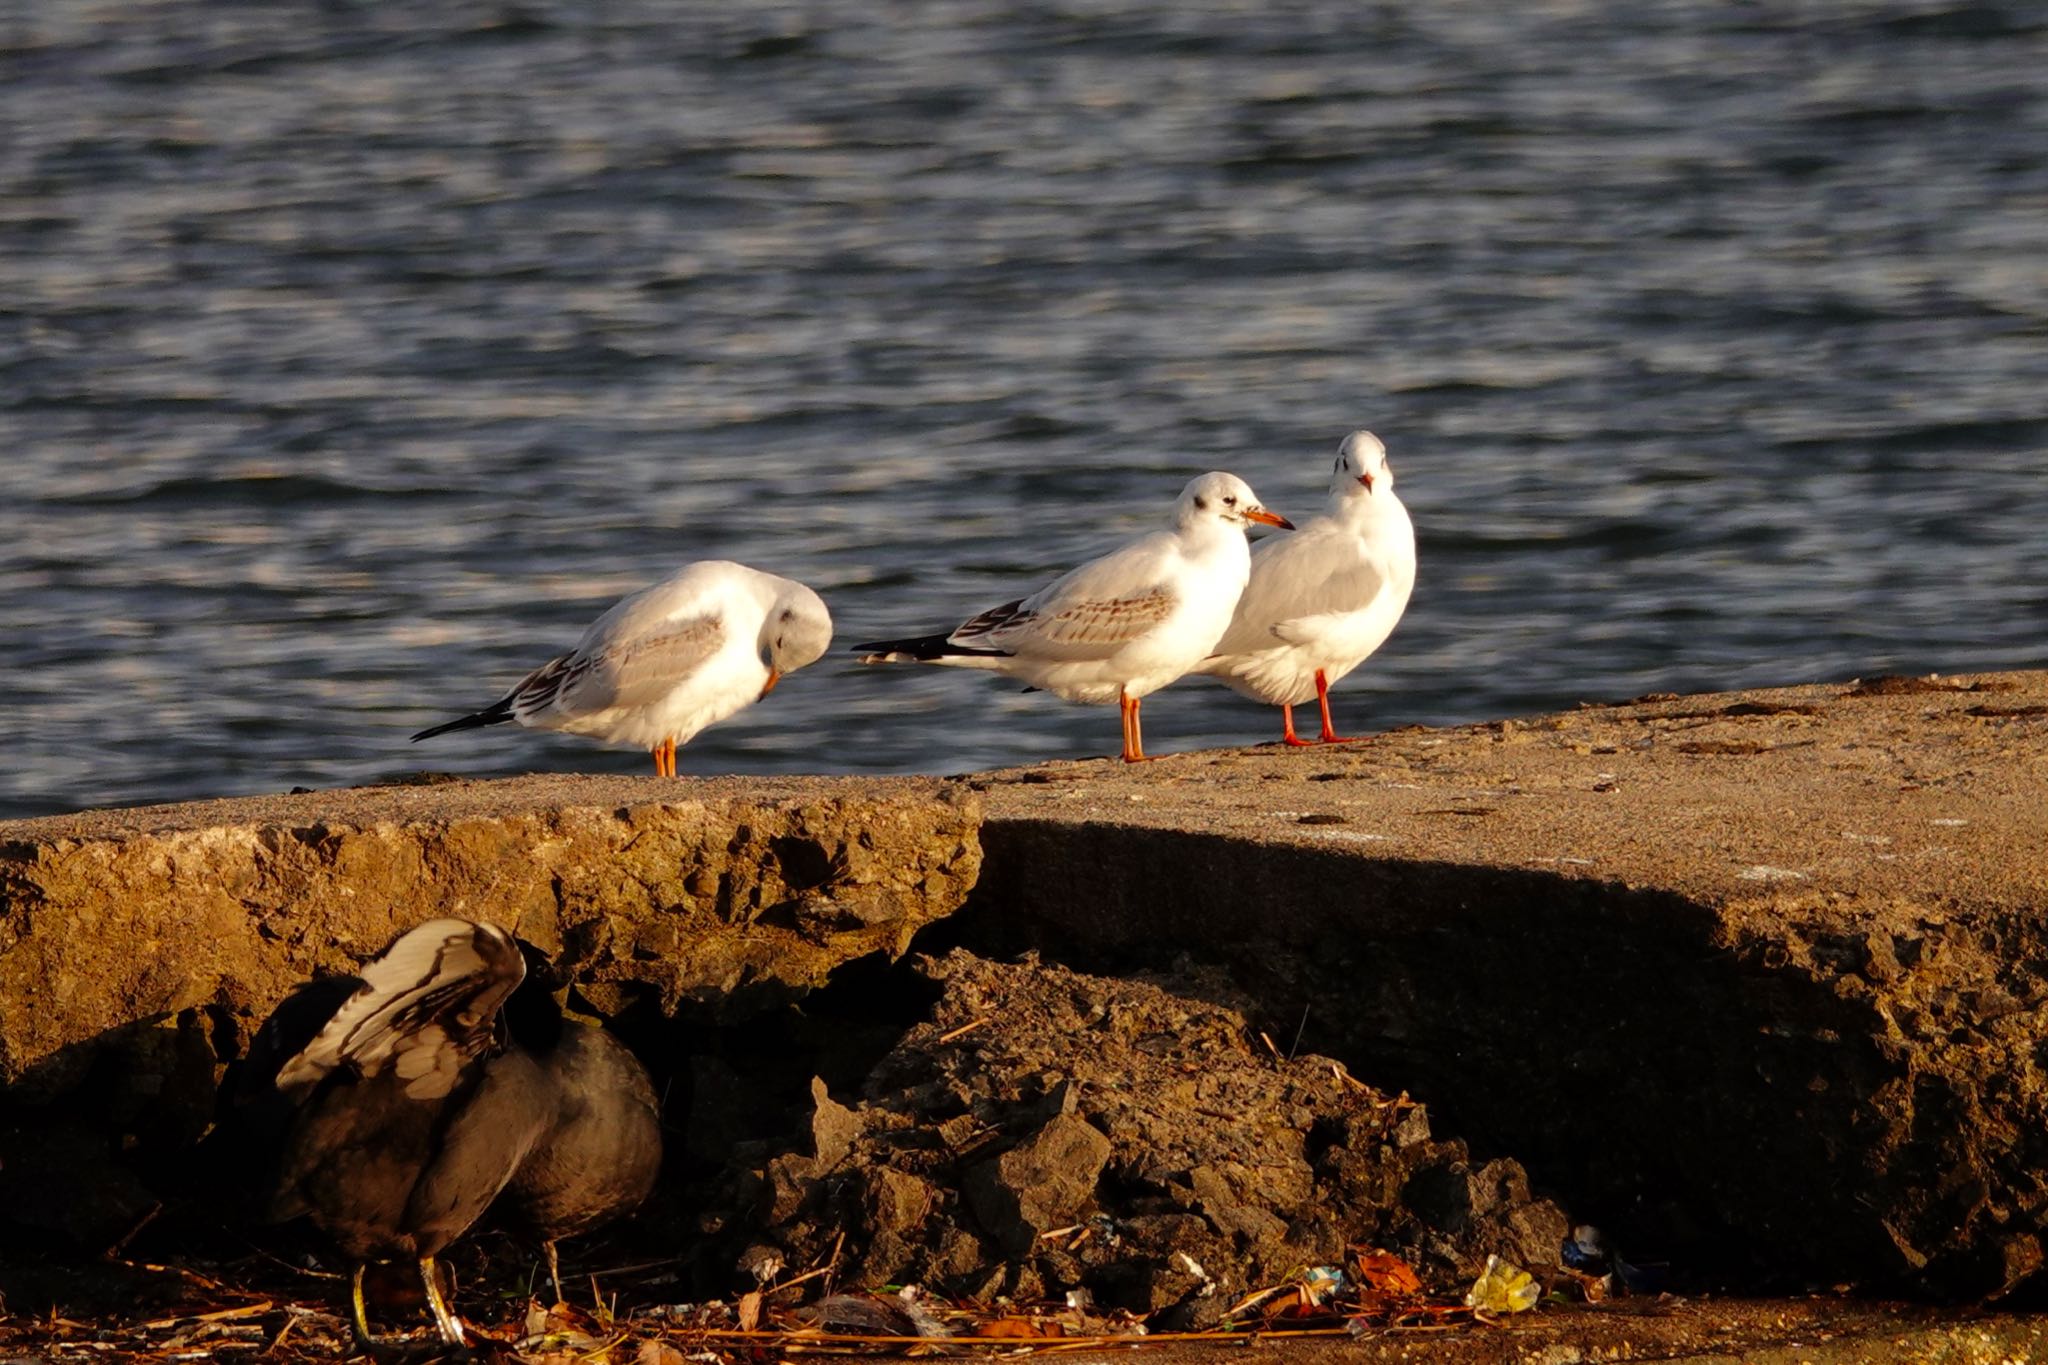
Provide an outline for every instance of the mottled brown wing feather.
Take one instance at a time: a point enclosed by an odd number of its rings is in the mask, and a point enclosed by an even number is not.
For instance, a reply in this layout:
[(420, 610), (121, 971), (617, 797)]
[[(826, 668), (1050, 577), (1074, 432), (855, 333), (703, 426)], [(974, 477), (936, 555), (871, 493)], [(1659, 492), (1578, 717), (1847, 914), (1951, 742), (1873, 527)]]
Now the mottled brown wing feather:
[(1158, 625), (1170, 616), (1176, 600), (1165, 591), (1156, 591), (1139, 597), (1078, 603), (1036, 623), (1037, 631), (1052, 640), (1065, 644), (1122, 643), (1135, 638)]
[(1133, 597), (1072, 601), (1052, 612), (1024, 605), (1033, 599), (1020, 599), (985, 611), (952, 632), (947, 642), (964, 648), (991, 647), (1017, 655), (1057, 656), (1068, 653), (1080, 657), (1117, 647), (1159, 625), (1175, 611), (1177, 599), (1166, 589), (1156, 589)]

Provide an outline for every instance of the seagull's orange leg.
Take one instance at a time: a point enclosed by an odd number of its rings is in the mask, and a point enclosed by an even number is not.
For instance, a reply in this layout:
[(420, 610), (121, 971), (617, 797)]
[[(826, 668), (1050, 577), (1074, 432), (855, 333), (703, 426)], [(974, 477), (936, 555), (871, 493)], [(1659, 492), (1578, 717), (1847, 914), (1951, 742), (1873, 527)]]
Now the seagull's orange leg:
[(673, 778), (677, 776), (676, 753), (676, 743), (673, 735), (664, 739), (663, 752), (664, 775)]
[(657, 742), (650, 751), (654, 766), (655, 773), (658, 777), (664, 775), (663, 754), (663, 743)]
[(1122, 760), (1129, 763), (1150, 761), (1143, 752), (1140, 714), (1141, 700), (1120, 691), (1120, 707), (1122, 712), (1124, 737)]
[(1290, 747), (1312, 747), (1314, 742), (1299, 738), (1295, 730), (1292, 714), (1292, 704), (1282, 702), (1283, 714), (1283, 742)]
[(1322, 726), (1320, 738), (1322, 742), (1349, 742), (1347, 738), (1337, 735), (1334, 730), (1329, 708), (1328, 687), (1324, 672), (1319, 668), (1315, 675)]

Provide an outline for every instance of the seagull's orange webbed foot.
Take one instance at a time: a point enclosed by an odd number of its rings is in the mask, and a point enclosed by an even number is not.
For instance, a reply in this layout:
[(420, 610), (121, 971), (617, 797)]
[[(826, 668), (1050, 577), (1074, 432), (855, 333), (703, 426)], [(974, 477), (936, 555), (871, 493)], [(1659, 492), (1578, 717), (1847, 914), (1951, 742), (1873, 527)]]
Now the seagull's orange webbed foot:
[(1283, 743), (1290, 747), (1313, 747), (1314, 741), (1304, 740), (1297, 735), (1294, 725), (1291, 704), (1283, 704)]

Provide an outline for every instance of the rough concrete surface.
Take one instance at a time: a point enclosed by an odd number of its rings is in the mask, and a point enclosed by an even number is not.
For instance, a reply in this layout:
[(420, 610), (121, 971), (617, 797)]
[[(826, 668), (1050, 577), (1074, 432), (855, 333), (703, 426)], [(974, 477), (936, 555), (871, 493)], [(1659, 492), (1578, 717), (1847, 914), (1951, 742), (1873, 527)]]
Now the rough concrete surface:
[(2048, 898), (2048, 801), (2039, 800), (2048, 771), (2048, 672), (2018, 672), (1649, 698), (1552, 715), (1451, 728), (1409, 727), (1352, 743), (1293, 750), (1277, 745), (1176, 755), (1138, 766), (1092, 759), (968, 776), (986, 795), (991, 826), (1033, 821), (1220, 834), (1258, 844), (1350, 852), (1365, 858), (1547, 871), (1574, 880), (1660, 889), (1698, 901), (1775, 908), (1818, 897), (1907, 897), (1989, 905), (2042, 905)]
[(1189, 955), (1224, 963), (1287, 1029), (1307, 1010), (1306, 1040), (1379, 1085), (1410, 1088), (1459, 1133), (1523, 1160), (1535, 1180), (1636, 1248), (1673, 1253), (1709, 1275), (1792, 1284), (1893, 1284), (1957, 1295), (1997, 1294), (2039, 1270), (2048, 1205), (2048, 782), (2048, 673), (2016, 673), (1663, 698), (1449, 730), (1406, 730), (1352, 745), (1183, 755), (1137, 769), (1078, 762), (987, 775), (984, 876), (969, 907), (993, 942), (1007, 926), (1093, 970)]
[(767, 1008), (815, 984), (845, 958), (902, 950), (914, 930), (963, 904), (945, 931), (980, 951), (1033, 946), (1091, 973), (1218, 963), (1261, 1008), (1260, 1026), (1337, 1057), (1365, 1080), (1427, 1099), (1440, 1128), (1526, 1164), (1531, 1180), (1638, 1256), (1666, 1254), (1711, 1282), (1901, 1286), (1956, 1297), (2001, 1293), (2035, 1274), (2048, 1215), (2048, 1087), (2041, 1044), (2048, 1007), (2048, 673), (2023, 673), (1658, 699), (1298, 752), (1274, 747), (1176, 756), (1134, 768), (1097, 760), (978, 775), (950, 784), (908, 779), (526, 779), (322, 793), (0, 823), (0, 1108), (32, 1118), (32, 1103), (76, 1088), (116, 1043), (132, 1084), (86, 1117), (132, 1127), (207, 1084), (244, 1023), (311, 971), (348, 966), (405, 924), (435, 913), (486, 913), (571, 960), (599, 1013), (642, 1000)]
[(978, 802), (957, 788), (921, 780), (665, 783), (658, 779), (533, 776), (516, 780), (406, 786), (188, 804), (0, 823), (0, 1082), (67, 1081), (80, 1045), (121, 1026), (211, 1005), (260, 1014), (315, 971), (350, 968), (406, 927), (438, 914), (487, 916), (567, 961), (599, 1008), (628, 989), (645, 989), (671, 1009), (679, 999), (786, 1001), (855, 956), (901, 952), (917, 928), (956, 909), (978, 874)]

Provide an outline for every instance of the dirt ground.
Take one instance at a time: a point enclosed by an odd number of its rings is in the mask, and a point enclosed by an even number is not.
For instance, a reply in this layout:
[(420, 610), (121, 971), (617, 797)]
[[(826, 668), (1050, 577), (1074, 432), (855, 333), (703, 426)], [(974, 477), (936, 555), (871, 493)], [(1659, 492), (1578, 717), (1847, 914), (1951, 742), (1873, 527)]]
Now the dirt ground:
[[(1749, 1302), (1678, 1296), (1558, 1265), (1569, 1219), (1510, 1160), (1474, 1161), (1461, 1141), (1434, 1134), (1420, 1104), (1373, 1090), (1330, 1059), (1299, 1054), (1254, 1028), (1215, 973), (1110, 979), (1028, 959), (1004, 964), (957, 950), (918, 966), (935, 999), (841, 1098), (815, 1079), (789, 1136), (733, 1141), (724, 1169), (693, 1192), (670, 1190), (640, 1219), (565, 1248), (569, 1305), (548, 1310), (533, 1251), (494, 1231), (472, 1236), (453, 1254), (457, 1301), (479, 1360), (724, 1365), (816, 1354), (1150, 1353), (1179, 1362), (1250, 1349), (1345, 1361), (1547, 1365), (1618, 1359), (1726, 1361), (2027, 1361), (2042, 1344), (2043, 1319), (1821, 1298)], [(104, 1257), (13, 1261), (1, 1275), (0, 1361), (338, 1360), (350, 1354), (341, 1268), (305, 1230), (186, 1245), (151, 1228)], [(437, 1357), (403, 1266), (372, 1276), (373, 1318), (419, 1360)], [(1464, 1295), (1491, 1255), (1532, 1271), (1532, 1311), (1473, 1312)], [(760, 1104), (760, 1091), (697, 1098), (677, 1119), (680, 1152), (733, 1129), (732, 1107)]]

